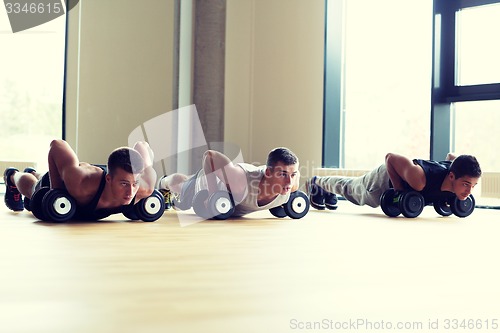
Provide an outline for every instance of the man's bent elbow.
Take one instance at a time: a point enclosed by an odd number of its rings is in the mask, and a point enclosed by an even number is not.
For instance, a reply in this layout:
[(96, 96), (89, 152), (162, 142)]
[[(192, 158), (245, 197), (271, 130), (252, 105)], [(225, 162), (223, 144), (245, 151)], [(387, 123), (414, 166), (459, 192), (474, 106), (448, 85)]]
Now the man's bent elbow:
[(61, 139), (55, 139), (50, 142), (50, 147), (49, 151), (55, 151), (63, 149), (65, 147), (69, 146), (67, 142)]
[(450, 153), (447, 154), (445, 160), (448, 161), (454, 161), (456, 158), (456, 154), (450, 152)]
[(392, 153), (387, 153), (385, 156), (385, 162), (386, 164), (390, 163), (392, 158), (393, 158), (394, 154)]
[(205, 159), (209, 158), (213, 158), (216, 153), (214, 150), (206, 150), (203, 155), (204, 160)]
[(212, 150), (207, 150), (203, 155), (203, 162), (204, 168), (209, 168), (212, 172), (213, 170), (218, 168), (216, 167), (220, 162), (220, 157), (219, 159), (220, 154), (216, 151)]

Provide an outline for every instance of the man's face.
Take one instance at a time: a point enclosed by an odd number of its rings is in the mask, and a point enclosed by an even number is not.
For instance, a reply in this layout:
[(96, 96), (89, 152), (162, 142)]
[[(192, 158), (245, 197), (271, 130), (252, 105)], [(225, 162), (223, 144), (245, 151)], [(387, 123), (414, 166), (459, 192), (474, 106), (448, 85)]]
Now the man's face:
[(135, 174), (129, 173), (122, 169), (117, 168), (113, 175), (108, 175), (107, 180), (111, 186), (111, 190), (113, 194), (115, 199), (119, 201), (121, 205), (126, 205), (130, 204), (132, 200), (135, 196), (139, 188), (139, 180), (140, 174)]
[(471, 193), (473, 189), (477, 184), (480, 178), (465, 176), (459, 178), (455, 178), (454, 174), (450, 172), (450, 176), (452, 185), (452, 190), (458, 198), (460, 200), (465, 200)]
[(271, 185), (271, 191), (274, 193), (278, 193), (284, 195), (288, 193), (297, 180), (299, 164), (285, 165), (280, 161), (278, 164), (271, 168), (267, 169), (266, 173), (268, 173), (269, 178), (268, 180)]

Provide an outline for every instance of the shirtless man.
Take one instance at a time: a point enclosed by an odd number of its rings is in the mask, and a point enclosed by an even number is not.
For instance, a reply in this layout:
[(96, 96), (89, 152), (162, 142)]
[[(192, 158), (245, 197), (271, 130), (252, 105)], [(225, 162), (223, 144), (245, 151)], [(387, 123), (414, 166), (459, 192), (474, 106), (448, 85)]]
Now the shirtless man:
[(132, 205), (140, 200), (149, 196), (153, 192), (156, 180), (156, 173), (152, 167), (154, 154), (146, 142), (137, 142), (133, 148), (125, 147), (117, 148), (109, 155), (107, 169), (80, 161), (68, 143), (63, 140), (52, 140), (48, 155), (49, 171), (44, 176), (29, 168), (22, 172), (14, 168), (5, 169), (4, 178), (6, 189), (6, 193), (4, 198), (6, 206), (13, 211), (22, 211), (24, 207), (22, 196), (31, 198), (38, 183), (44, 181), (53, 189), (64, 189), (75, 199), (77, 206), (76, 219), (100, 219), (115, 213), (122, 212), (126, 206)]

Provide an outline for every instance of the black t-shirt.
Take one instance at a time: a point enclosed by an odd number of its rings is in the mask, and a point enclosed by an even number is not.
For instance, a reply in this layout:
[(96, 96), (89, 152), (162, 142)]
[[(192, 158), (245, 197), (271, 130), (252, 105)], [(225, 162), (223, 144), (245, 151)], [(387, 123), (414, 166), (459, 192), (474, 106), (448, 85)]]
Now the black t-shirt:
[(441, 187), (443, 182), (447, 176), (451, 165), (451, 161), (433, 161), (418, 159), (414, 159), (413, 162), (418, 165), (421, 166), (424, 171), (426, 178), (426, 184), (424, 188), (420, 193), (423, 195), (426, 200), (433, 201), (437, 199), (447, 198), (453, 195), (453, 193), (448, 191), (441, 191)]
[(97, 192), (93, 200), (88, 204), (84, 206), (77, 205), (76, 212), (74, 219), (81, 220), (99, 220), (109, 216), (113, 214), (121, 213), (130, 208), (133, 207), (135, 201), (135, 197), (132, 201), (128, 206), (121, 206), (113, 208), (98, 209), (96, 208), (105, 186), (106, 181), (105, 179), (107, 172), (103, 167), (103, 172), (100, 184)]

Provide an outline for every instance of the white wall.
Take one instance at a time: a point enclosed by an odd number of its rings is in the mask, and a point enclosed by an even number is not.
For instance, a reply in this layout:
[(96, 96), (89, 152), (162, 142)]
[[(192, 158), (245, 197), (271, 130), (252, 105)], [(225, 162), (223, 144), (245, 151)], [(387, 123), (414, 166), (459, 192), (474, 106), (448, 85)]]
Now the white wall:
[[(287, 146), (299, 155), (303, 167), (302, 174), (306, 175), (321, 164), (324, 27), (324, 0), (227, 0), (224, 141), (240, 145), (245, 161), (264, 163), (269, 150), (277, 146)], [(111, 149), (126, 144), (129, 133), (144, 122), (173, 109), (173, 92), (175, 79), (174, 62), (174, 12), (175, 0), (106, 0), (82, 0), (70, 14), (67, 95), (67, 139), (83, 161), (103, 164)], [(175, 129), (164, 128), (166, 139)]]
[(126, 145), (129, 133), (144, 122), (156, 116), (172, 110), (174, 39), (174, 0), (105, 0), (82, 0), (70, 13), (67, 91), (67, 140), (77, 152), (81, 160), (93, 163), (105, 163), (110, 151), (116, 147)]
[(225, 141), (233, 142), (241, 146), (246, 161), (264, 163), (268, 152), (276, 146), (286, 146), (293, 150), (300, 158), (302, 167), (301, 171), (303, 176), (312, 173), (312, 168), (321, 166), (324, 35), (324, 0), (227, 0), (225, 110)]

